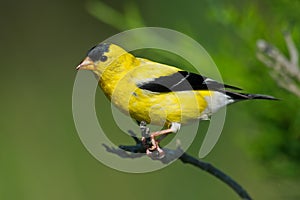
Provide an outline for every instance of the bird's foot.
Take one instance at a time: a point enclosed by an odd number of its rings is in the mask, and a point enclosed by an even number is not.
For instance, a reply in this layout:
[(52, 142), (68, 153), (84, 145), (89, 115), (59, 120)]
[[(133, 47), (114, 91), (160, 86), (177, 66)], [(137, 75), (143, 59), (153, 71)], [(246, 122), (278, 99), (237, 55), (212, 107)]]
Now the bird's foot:
[(165, 137), (169, 134), (173, 132), (177, 132), (179, 130), (180, 126), (180, 124), (176, 123), (172, 123), (172, 125), (169, 129), (161, 130), (156, 132), (150, 133), (150, 129), (147, 127), (146, 126), (146, 122), (142, 121), (140, 124), (140, 128), (142, 135), (142, 143), (146, 150), (146, 153), (147, 155), (152, 157), (155, 151), (158, 157), (159, 158), (163, 158), (165, 155), (164, 151), (159, 146), (159, 142)]
[(159, 143), (160, 140), (156, 139), (155, 138), (157, 134), (156, 135), (157, 131), (156, 133), (152, 133), (150, 137), (151, 141), (151, 146), (147, 148), (146, 153), (148, 156), (152, 157), (154, 152), (155, 152), (155, 156), (159, 158), (160, 159), (162, 159), (165, 155), (165, 154), (162, 148), (160, 148)]
[(157, 151), (150, 150), (150, 148), (146, 150), (146, 152), (147, 156), (151, 157), (155, 157), (156, 158), (161, 159), (165, 157), (165, 152), (159, 147), (155, 150)]
[(142, 144), (146, 150), (146, 155), (150, 157), (154, 157), (159, 159), (163, 158), (165, 154), (163, 150), (159, 147), (158, 142), (154, 140), (154, 142), (150, 141), (150, 138), (141, 137), (143, 138), (141, 138)]
[(146, 155), (150, 157), (154, 157), (160, 159), (164, 157), (165, 155), (164, 151), (159, 147), (159, 140), (156, 140), (155, 137), (157, 135), (153, 134), (155, 133), (151, 134), (149, 128), (146, 128), (144, 125), (143, 127), (144, 123), (141, 128), (142, 133), (142, 137), (141, 140), (142, 144), (146, 150)]

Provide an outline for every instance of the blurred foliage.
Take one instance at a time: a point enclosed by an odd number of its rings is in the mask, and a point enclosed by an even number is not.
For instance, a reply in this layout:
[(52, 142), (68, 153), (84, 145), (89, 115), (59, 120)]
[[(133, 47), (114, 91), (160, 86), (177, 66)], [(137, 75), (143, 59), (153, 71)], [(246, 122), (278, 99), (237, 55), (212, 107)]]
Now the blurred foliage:
[[(218, 35), (218, 43), (214, 45), (221, 51), (213, 58), (219, 65), (225, 78), (233, 84), (233, 81), (239, 81), (241, 85), (246, 87), (249, 91), (262, 92), (266, 91), (270, 94), (282, 99), (282, 102), (257, 102), (249, 104), (246, 112), (252, 113), (252, 117), (258, 121), (257, 125), (260, 133), (243, 143), (254, 156), (262, 161), (269, 168), (276, 170), (276, 172), (287, 175), (300, 175), (297, 169), (300, 165), (300, 133), (297, 129), (299, 124), (300, 109), (295, 109), (300, 107), (300, 101), (292, 95), (280, 90), (268, 75), (266, 70), (255, 58), (255, 48), (256, 41), (260, 38), (266, 38), (277, 44), (286, 51), (282, 38), (281, 31), (293, 28), (294, 37), (299, 38), (300, 29), (296, 26), (296, 22), (300, 22), (300, 16), (296, 14), (300, 7), (300, 2), (284, 0), (278, 0), (270, 2), (252, 1), (239, 1), (235, 3), (231, 1), (216, 1), (207, 1), (207, 8), (204, 16), (210, 23), (217, 24), (223, 28), (225, 31)], [(123, 30), (145, 26), (148, 22), (142, 16), (143, 11), (138, 11), (138, 2), (134, 3), (124, 3), (124, 8), (123, 13), (99, 1), (92, 1), (87, 4), (87, 8), (90, 13), (99, 20), (108, 24), (121, 31)], [(166, 62), (169, 64), (176, 64), (161, 58), (156, 54), (149, 55), (141, 54), (143, 57), (155, 59), (161, 62)], [(200, 27), (192, 27), (188, 31), (196, 34)], [(189, 65), (177, 59), (178, 66), (184, 66)], [(245, 127), (247, 133), (252, 134), (253, 130), (249, 127)], [(231, 66), (223, 70), (222, 67), (229, 65)], [(185, 29), (181, 30), (185, 33)], [(123, 22), (118, 19), (123, 19)]]
[[(234, 0), (195, 1), (169, 0), (165, 1), (155, 0), (148, 1), (124, 0), (83, 1), (59, 0), (48, 1), (42, 0), (29, 0), (27, 1), (3, 1), (0, 8), (1, 14), (0, 22), (1, 60), (0, 86), (1, 90), (0, 141), (0, 199), (48, 200), (57, 199), (135, 199), (142, 196), (144, 200), (153, 199), (149, 192), (155, 191), (156, 199), (238, 199), (236, 195), (222, 183), (205, 173), (177, 162), (161, 170), (145, 174), (130, 174), (119, 172), (104, 165), (92, 157), (80, 140), (75, 128), (72, 116), (72, 89), (76, 72), (75, 68), (83, 58), (90, 47), (123, 30), (141, 26), (153, 26), (169, 28), (185, 33), (203, 45), (216, 63), (226, 83), (242, 87), (248, 92), (270, 94), (283, 100), (277, 102), (257, 101), (239, 103), (228, 107), (226, 121), (222, 135), (214, 149), (205, 159), (221, 169), (243, 185), (254, 199), (300, 199), (299, 182), (299, 144), (300, 102), (295, 96), (278, 87), (268, 73), (268, 69), (255, 58), (256, 39), (262, 38), (280, 48), (283, 52), (287, 52), (281, 30), (291, 29), (296, 45), (300, 47), (300, 33), (299, 18), (300, 2), (293, 0), (242, 1)], [(110, 122), (111, 117), (100, 119), (112, 133), (109, 137), (117, 144), (133, 142)], [(99, 90), (98, 112), (105, 116), (110, 116), (110, 104)], [(203, 135), (201, 129), (188, 152), (197, 156)], [(151, 54), (139, 51), (138, 55), (149, 55), (160, 61), (175, 64), (178, 60), (160, 58), (161, 52)]]
[(124, 5), (124, 13), (121, 13), (102, 2), (100, 1), (95, 1), (91, 2), (87, 2), (87, 9), (90, 13), (92, 15), (104, 22), (112, 26), (117, 29), (121, 30), (125, 30), (133, 28), (145, 26), (141, 15), (138, 9), (134, 3), (133, 2), (129, 2), (125, 4)]
[[(296, 169), (300, 167), (300, 132), (298, 131), (299, 123), (298, 119), (300, 110), (294, 108), (299, 108), (300, 103), (299, 99), (291, 94), (284, 94), (288, 92), (282, 91), (282, 95), (275, 90), (281, 90), (276, 86), (272, 86), (275, 88), (269, 90), (275, 95), (276, 93), (283, 102), (272, 106), (262, 108), (262, 116), (255, 116), (262, 119), (259, 126), (263, 127), (268, 130), (254, 138), (249, 149), (253, 152), (255, 156), (263, 161), (267, 167), (276, 170), (276, 172), (288, 175), (300, 175), (299, 171)], [(300, 21), (300, 17), (295, 15), (295, 11), (300, 9), (300, 2), (294, 3), (291, 1), (284, 1), (259, 3), (244, 6), (243, 8), (223, 5), (223, 8), (228, 7), (224, 13), (220, 12), (216, 9), (212, 9), (213, 19), (227, 27), (242, 39), (250, 48), (254, 53), (253, 49), (258, 38), (268, 38), (274, 44), (278, 45), (287, 53), (286, 47), (283, 41), (282, 32), (288, 30), (293, 29), (294, 36), (298, 41), (300, 30), (295, 23)], [(252, 65), (252, 69), (262, 66), (256, 61)], [(253, 83), (253, 87), (257, 88), (261, 85)], [(248, 59), (244, 58), (242, 62), (246, 63)], [(267, 84), (267, 82), (261, 82), (261, 84)], [(253, 111), (256, 107), (251, 107)], [(269, 12), (274, 14), (270, 16)], [(260, 80), (265, 81), (262, 77)], [(264, 73), (261, 69), (260, 73)], [(300, 48), (299, 43), (297, 43)]]

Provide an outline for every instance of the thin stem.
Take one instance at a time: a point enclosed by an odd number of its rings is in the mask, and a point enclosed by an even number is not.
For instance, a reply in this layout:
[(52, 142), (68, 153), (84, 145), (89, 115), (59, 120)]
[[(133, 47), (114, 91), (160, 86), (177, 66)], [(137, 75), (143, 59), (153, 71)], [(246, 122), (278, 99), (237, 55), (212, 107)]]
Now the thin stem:
[[(190, 164), (214, 176), (234, 190), (243, 200), (250, 200), (252, 199), (245, 189), (233, 179), (220, 170), (209, 163), (200, 160), (186, 153), (185, 154), (179, 146), (178, 148), (174, 150), (163, 148), (165, 155), (163, 158), (159, 158), (153, 154), (149, 155), (151, 159), (160, 161), (165, 164), (172, 162), (177, 159), (181, 160), (184, 164)], [(131, 136), (137, 144), (130, 146), (120, 145), (118, 149), (104, 145), (107, 151), (118, 155), (123, 158), (137, 158), (145, 155), (147, 148), (152, 144), (148, 141), (144, 142), (140, 139), (138, 139), (136, 135), (131, 131), (130, 132)]]

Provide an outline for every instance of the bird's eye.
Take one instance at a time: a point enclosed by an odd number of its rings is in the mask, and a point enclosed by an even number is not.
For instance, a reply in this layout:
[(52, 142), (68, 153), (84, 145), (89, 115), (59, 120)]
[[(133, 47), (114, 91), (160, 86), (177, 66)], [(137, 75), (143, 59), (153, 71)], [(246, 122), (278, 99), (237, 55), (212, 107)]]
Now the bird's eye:
[(100, 61), (105, 62), (107, 60), (107, 56), (101, 56), (100, 59)]

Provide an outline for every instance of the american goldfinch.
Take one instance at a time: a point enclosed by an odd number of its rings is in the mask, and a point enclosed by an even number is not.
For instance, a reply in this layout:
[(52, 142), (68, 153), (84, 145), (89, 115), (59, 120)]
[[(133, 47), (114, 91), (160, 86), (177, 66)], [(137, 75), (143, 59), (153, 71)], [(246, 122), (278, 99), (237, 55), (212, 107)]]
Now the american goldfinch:
[(119, 46), (109, 43), (100, 43), (88, 51), (87, 56), (76, 68), (78, 70), (91, 70), (99, 79), (99, 85), (105, 94), (118, 109), (127, 114), (139, 122), (144, 122), (159, 125), (164, 121), (166, 129), (152, 133), (151, 138), (152, 146), (146, 151), (150, 155), (155, 149), (162, 155), (164, 154), (158, 143), (157, 137), (171, 133), (176, 133), (180, 128), (181, 124), (187, 124), (199, 120), (208, 120), (210, 116), (221, 108), (232, 103), (244, 100), (260, 99), (275, 100), (276, 98), (266, 95), (241, 93), (227, 90), (241, 90), (233, 86), (223, 84), (201, 75), (182, 70), (178, 68), (146, 59), (142, 58), (138, 58), (129, 53)]

